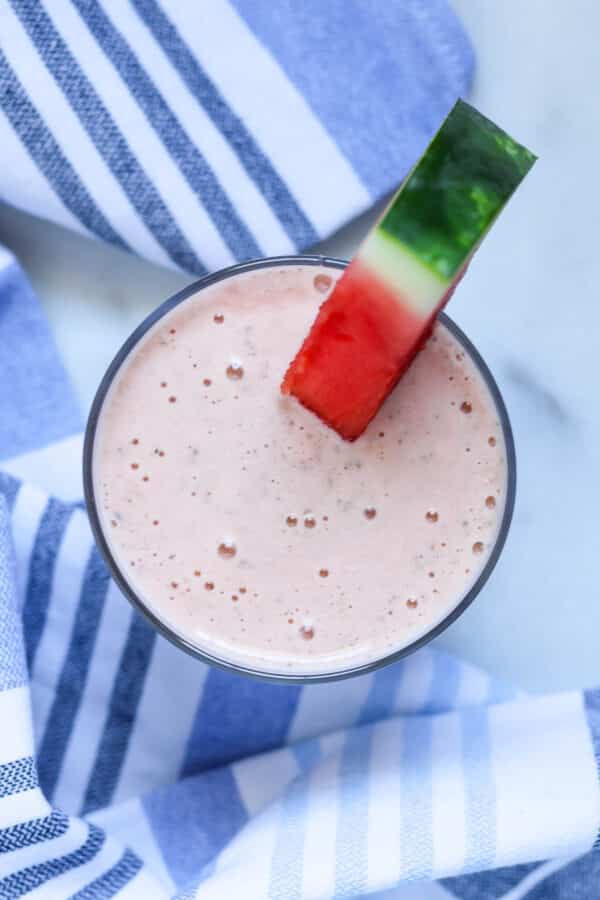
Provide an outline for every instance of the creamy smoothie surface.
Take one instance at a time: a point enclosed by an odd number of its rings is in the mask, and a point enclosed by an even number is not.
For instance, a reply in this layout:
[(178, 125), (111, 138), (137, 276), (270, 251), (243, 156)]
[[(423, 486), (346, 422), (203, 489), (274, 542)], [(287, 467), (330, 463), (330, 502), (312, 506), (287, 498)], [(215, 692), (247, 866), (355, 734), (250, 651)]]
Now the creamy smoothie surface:
[(494, 400), (470, 357), (441, 323), (364, 435), (350, 445), (293, 400), (280, 395), (281, 378), (340, 271), (331, 267), (287, 266), (254, 270), (217, 283), (187, 299), (157, 322), (137, 345), (115, 377), (102, 407), (94, 446), (93, 481), (101, 522), (111, 552), (127, 582), (156, 616), (198, 648), (224, 660), (266, 672), (294, 674), (328, 673), (368, 663), (403, 647), (432, 629), (461, 601), (484, 567), (496, 539), (505, 503), (507, 470), (505, 445)]

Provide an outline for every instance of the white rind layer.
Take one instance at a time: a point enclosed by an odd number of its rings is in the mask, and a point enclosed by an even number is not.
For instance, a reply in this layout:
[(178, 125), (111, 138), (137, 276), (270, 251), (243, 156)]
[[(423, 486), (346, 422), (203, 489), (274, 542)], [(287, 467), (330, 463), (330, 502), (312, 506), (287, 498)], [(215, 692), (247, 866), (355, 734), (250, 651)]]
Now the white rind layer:
[(400, 243), (376, 227), (367, 238), (359, 250), (358, 258), (378, 275), (386, 284), (413, 313), (425, 319), (436, 309), (451, 284), (451, 280), (443, 279), (426, 266), (413, 254)]

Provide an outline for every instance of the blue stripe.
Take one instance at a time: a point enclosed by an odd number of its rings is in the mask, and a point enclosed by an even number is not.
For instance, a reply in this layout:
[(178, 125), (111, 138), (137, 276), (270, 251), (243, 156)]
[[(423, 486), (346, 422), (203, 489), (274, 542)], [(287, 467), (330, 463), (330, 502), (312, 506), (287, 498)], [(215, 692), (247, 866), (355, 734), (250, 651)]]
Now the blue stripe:
[[(0, 458), (4, 460), (14, 458), (80, 432), (81, 428), (81, 417), (78, 403), (57, 350), (47, 318), (24, 273), (15, 260), (0, 268), (0, 332), (2, 349), (0, 353), (0, 408), (2, 416), (0, 430)], [(0, 55), (0, 98), (3, 88), (2, 64)], [(23, 107), (19, 105), (17, 92), (14, 106), (23, 112)], [(56, 161), (57, 172), (61, 165)]]
[(285, 900), (300, 900), (302, 893), (303, 865), (303, 852), (307, 817), (308, 791), (309, 780), (305, 774), (294, 780), (286, 789), (280, 803), (280, 815), (278, 832), (271, 863), (270, 883), (268, 896), (274, 898), (285, 898)]
[(197, 885), (194, 886), (183, 891), (178, 891), (177, 896), (177, 900), (195, 900), (196, 896)]
[(52, 798), (84, 690), (109, 583), (109, 576), (97, 550), (94, 546), (91, 552), (81, 590), (80, 600), (70, 638), (68, 651), (62, 669), (46, 727), (38, 754), (38, 768), (40, 783), (47, 798)]
[(141, 860), (128, 848), (123, 854), (120, 860), (108, 871), (72, 896), (69, 900), (106, 900), (116, 894), (139, 872), (142, 867)]
[(244, 168), (273, 210), (289, 237), (298, 248), (304, 248), (317, 241), (319, 236), (297, 203), (293, 195), (268, 158), (262, 151), (238, 116), (234, 114), (172, 23), (155, 0), (132, 0), (133, 4), (180, 75), (192, 94), (201, 105), (215, 126), (229, 143)]
[(48, 607), (57, 557), (72, 511), (71, 507), (52, 498), (48, 502), (40, 521), (31, 556), (28, 581), (23, 612), (23, 625), (26, 648), (27, 665), (30, 673), (46, 622)]
[[(9, 513), (12, 512), (18, 491), (20, 487), (20, 481), (4, 472), (0, 472), (0, 492), (5, 499)], [(1, 73), (0, 75), (0, 83), (1, 81)]]
[[(540, 867), (541, 863), (532, 863), (500, 868), (486, 872), (443, 879), (440, 883), (455, 896), (461, 900), (500, 900), (511, 890), (521, 883), (523, 879)], [(527, 893), (526, 900), (531, 900), (532, 895)], [(563, 900), (566, 900), (567, 895), (563, 895)]]
[(600, 883), (600, 855), (595, 852), (590, 852), (566, 865), (537, 884), (526, 896), (526, 900), (597, 900)]
[[(600, 690), (590, 690), (584, 692), (583, 696), (584, 702), (584, 708), (588, 725), (598, 772), (599, 783), (600, 781)], [(593, 849), (596, 850), (600, 849), (600, 826), (597, 834)]]
[(135, 156), (104, 105), (41, 5), (23, 0), (11, 0), (12, 5), (35, 45), (38, 52), (75, 112), (112, 173), (118, 180), (131, 203), (157, 241), (177, 265), (200, 275), (206, 271), (172, 217), (161, 197)]
[(202, 697), (193, 724), (183, 768), (183, 775), (192, 774), (226, 764), (247, 756), (279, 747), (284, 743), (291, 720), (295, 712), (300, 694), (300, 687), (256, 683), (246, 678), (234, 675), (212, 668), (207, 676)]
[(320, 743), (318, 738), (313, 738), (294, 745), (291, 748), (299, 768), (301, 772), (305, 774), (317, 765), (321, 757)]
[(335, 874), (336, 896), (347, 897), (363, 895), (366, 891), (368, 870), (367, 850), (368, 830), (368, 802), (370, 771), (370, 762), (373, 727), (350, 729), (343, 748), (340, 765), (339, 810), (336, 844), (336, 870)]
[(12, 543), (12, 534), (9, 513), (4, 495), (0, 494), (0, 691), (14, 690), (27, 684), (28, 676), (25, 658), (21, 617), (18, 609), (17, 592), (17, 574)]
[(462, 753), (465, 790), (465, 818), (466, 828), (465, 845), (465, 867), (468, 872), (491, 868), (495, 860), (496, 834), (495, 828), (496, 818), (496, 801), (493, 775), (491, 739), (489, 725), (489, 711), (484, 707), (473, 707), (460, 712)]
[(113, 228), (96, 205), (90, 195), (27, 95), (0, 49), (0, 104), (16, 133), (40, 171), (45, 177), (65, 206), (92, 234), (123, 249), (130, 249), (125, 241)]
[(422, 711), (429, 713), (443, 713), (455, 709), (461, 681), (461, 665), (456, 659), (441, 651), (435, 651), (433, 658), (433, 672), (429, 699)]
[(90, 0), (73, 0), (80, 14), (96, 39), (124, 81), (193, 191), (199, 197), (232, 253), (238, 258), (260, 257), (263, 253), (252, 234), (240, 218), (214, 173), (167, 104), (121, 34), (113, 25), (98, 3)]
[(0, 896), (11, 899), (20, 897), (38, 887), (42, 884), (88, 862), (95, 857), (105, 842), (105, 834), (94, 825), (89, 825), (89, 834), (84, 844), (76, 850), (66, 855), (18, 871), (0, 881)]
[(50, 815), (23, 822), (0, 830), (0, 854), (14, 851), (46, 841), (55, 839), (61, 836), (66, 832), (69, 822), (68, 816), (54, 809)]
[(398, 687), (403, 676), (404, 670), (404, 663), (400, 662), (377, 670), (372, 677), (372, 682), (366, 699), (356, 724), (360, 725), (388, 718), (393, 714)]
[(433, 869), (433, 837), (432, 833), (433, 813), (432, 778), (432, 720), (426, 716), (415, 716), (403, 721), (401, 735), (400, 769), (402, 780), (402, 800), (400, 814), (400, 845), (398, 849), (404, 863), (405, 878), (431, 878)]
[(82, 810), (84, 814), (109, 804), (118, 781), (136, 716), (156, 638), (156, 631), (134, 613), (113, 686), (104, 729), (88, 784)]
[(198, 882), (199, 876), (249, 820), (241, 799), (234, 776), (229, 768), (225, 767), (180, 781), (175, 784), (153, 792), (143, 800), (144, 809), (157, 843), (170, 875), (180, 888)]
[(264, 44), (305, 99), (375, 199), (396, 186), (421, 153), (458, 96), (466, 95), (474, 68), (473, 53), (461, 25), (444, 0), (393, 0), (382, 2), (360, 0), (279, 0), (275, 3), (231, 0), (258, 40)]
[(38, 781), (33, 757), (29, 756), (8, 762), (0, 765), (0, 798), (2, 798), (26, 791), (38, 787)]

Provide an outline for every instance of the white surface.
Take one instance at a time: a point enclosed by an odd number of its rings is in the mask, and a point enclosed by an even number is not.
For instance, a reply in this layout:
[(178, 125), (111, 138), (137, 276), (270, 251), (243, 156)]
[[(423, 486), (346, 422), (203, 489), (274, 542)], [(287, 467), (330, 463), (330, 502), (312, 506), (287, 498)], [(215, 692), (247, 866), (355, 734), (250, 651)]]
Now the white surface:
[[(600, 142), (600, 114), (598, 110), (600, 6), (593, 0), (574, 0), (570, 4), (514, 0), (454, 0), (477, 49), (478, 67), (472, 101), (540, 155), (540, 161), (485, 243), (449, 310), (479, 346), (501, 384), (513, 422), (519, 461), (519, 486), (516, 516), (506, 550), (491, 582), (471, 609), (440, 639), (441, 644), (528, 689), (542, 689), (600, 684), (600, 530), (597, 519), (600, 508), (600, 417), (596, 392), (600, 346), (599, 252), (600, 218), (596, 174)], [(156, 267), (5, 207), (0, 208), (0, 242), (10, 246), (21, 260), (45, 306), (85, 410), (108, 361), (133, 327), (160, 301), (186, 284), (189, 277)], [(328, 253), (349, 256), (374, 216), (367, 215), (321, 247)]]

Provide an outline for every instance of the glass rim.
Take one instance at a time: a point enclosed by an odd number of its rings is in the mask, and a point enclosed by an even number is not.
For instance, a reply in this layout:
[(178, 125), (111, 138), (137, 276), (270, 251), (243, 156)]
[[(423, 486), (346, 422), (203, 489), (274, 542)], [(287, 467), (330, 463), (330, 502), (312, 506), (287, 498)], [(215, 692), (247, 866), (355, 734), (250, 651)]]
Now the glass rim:
[(335, 681), (366, 674), (393, 663), (413, 653), (437, 637), (462, 615), (480, 593), (495, 567), (503, 549), (511, 525), (516, 495), (516, 455), (513, 435), (508, 413), (496, 381), (480, 353), (458, 325), (443, 311), (438, 318), (469, 355), (479, 372), (495, 404), (505, 445), (507, 470), (505, 505), (493, 548), (478, 577), (458, 604), (431, 629), (408, 644), (369, 662), (330, 672), (297, 674), (264, 670), (243, 665), (212, 654), (200, 648), (161, 619), (142, 599), (128, 582), (113, 556), (101, 524), (93, 483), (93, 455), (96, 430), (105, 399), (116, 375), (137, 344), (156, 323), (178, 305), (205, 288), (234, 276), (259, 269), (291, 265), (317, 265), (340, 269), (346, 268), (348, 261), (330, 256), (303, 254), (262, 258), (234, 264), (196, 280), (164, 301), (135, 328), (119, 349), (107, 368), (94, 397), (86, 424), (83, 451), (83, 477), (84, 497), (94, 539), (112, 577), (121, 591), (137, 611), (164, 637), (180, 649), (210, 665), (234, 673), (273, 683), (290, 684), (305, 684)]

